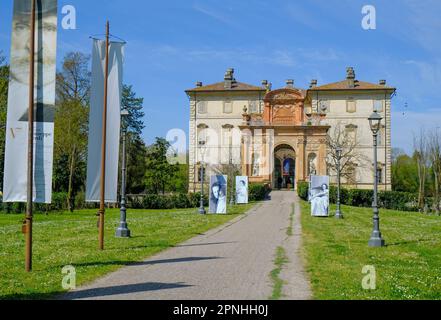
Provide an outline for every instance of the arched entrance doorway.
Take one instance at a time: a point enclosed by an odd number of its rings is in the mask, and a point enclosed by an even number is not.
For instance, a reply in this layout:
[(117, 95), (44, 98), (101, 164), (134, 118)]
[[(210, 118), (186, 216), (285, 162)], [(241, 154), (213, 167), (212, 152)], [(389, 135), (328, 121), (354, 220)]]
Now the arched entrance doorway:
[(296, 154), (294, 149), (288, 145), (284, 144), (275, 148), (274, 157), (275, 157), (274, 162), (273, 188), (278, 189), (294, 189), (296, 184)]

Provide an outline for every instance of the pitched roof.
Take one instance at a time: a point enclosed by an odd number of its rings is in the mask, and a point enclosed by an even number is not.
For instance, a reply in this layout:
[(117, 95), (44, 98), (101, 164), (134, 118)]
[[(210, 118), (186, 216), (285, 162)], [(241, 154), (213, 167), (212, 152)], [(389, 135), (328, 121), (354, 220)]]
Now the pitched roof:
[(308, 89), (310, 90), (309, 91), (332, 90), (397, 90), (394, 88), (389, 86), (377, 84), (355, 80), (354, 82), (356, 87), (352, 88), (349, 85), (349, 81), (347, 80), (343, 80), (343, 81), (327, 84)]
[(230, 89), (226, 89), (225, 86), (225, 82), (220, 82), (218, 83), (212, 84), (187, 90), (185, 91), (188, 92), (210, 92), (212, 91), (216, 92), (223, 91), (266, 91), (266, 89), (262, 87), (255, 86), (239, 82), (233, 82), (232, 84), (232, 88)]

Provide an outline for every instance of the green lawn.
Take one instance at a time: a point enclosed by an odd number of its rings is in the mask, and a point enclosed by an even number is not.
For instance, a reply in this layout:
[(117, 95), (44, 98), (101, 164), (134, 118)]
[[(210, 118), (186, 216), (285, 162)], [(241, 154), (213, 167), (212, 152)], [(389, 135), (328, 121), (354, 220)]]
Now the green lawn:
[(118, 239), (113, 236), (119, 220), (119, 210), (108, 210), (106, 216), (105, 243), (105, 252), (98, 251), (98, 235), (96, 210), (84, 210), (73, 214), (69, 213), (44, 215), (36, 215), (34, 225), (34, 249), (33, 272), (29, 274), (24, 272), (24, 236), (21, 232), (22, 215), (12, 215), (0, 214), (0, 299), (26, 299), (49, 298), (63, 291), (61, 285), (63, 276), (61, 272), (62, 268), (67, 265), (72, 265), (76, 268), (77, 280), (77, 286), (91, 281), (132, 262), (137, 262), (163, 250), (169, 248), (208, 230), (225, 223), (250, 209), (254, 204), (232, 207), (229, 215), (212, 215), (202, 216), (197, 214), (197, 209), (175, 210), (128, 210), (128, 221), (133, 237), (129, 239)]
[[(344, 220), (337, 220), (333, 218), (311, 218), (309, 203), (301, 202), (302, 216), (304, 256), (309, 274), (315, 299), (377, 299), (396, 300), (441, 299), (441, 217), (427, 216), (416, 213), (407, 213), (388, 210), (380, 210), (381, 230), (388, 246), (383, 248), (368, 248), (368, 242), (372, 229), (372, 210), (368, 208), (343, 207)], [(375, 266), (377, 279), (376, 284), (376, 290), (363, 290), (362, 285), (362, 268), (367, 265)]]

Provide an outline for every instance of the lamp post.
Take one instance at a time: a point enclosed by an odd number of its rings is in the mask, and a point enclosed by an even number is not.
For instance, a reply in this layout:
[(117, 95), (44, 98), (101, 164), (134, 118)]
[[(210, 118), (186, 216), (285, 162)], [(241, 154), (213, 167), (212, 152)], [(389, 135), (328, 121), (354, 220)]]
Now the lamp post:
[(336, 151), (337, 169), (337, 181), (338, 185), (337, 190), (337, 209), (335, 214), (335, 218), (338, 219), (344, 219), (343, 215), (341, 211), (341, 167), (342, 151), (343, 151), (341, 147), (337, 147)]
[(200, 172), (201, 188), (200, 205), (198, 213), (205, 216), (206, 212), (204, 205), (204, 200), (203, 196), (204, 190), (204, 180), (203, 155), (204, 151), (203, 149), (205, 148), (206, 142), (201, 140), (200, 142), (199, 140), (199, 146), (201, 158), (200, 167)]
[(376, 110), (369, 118), (370, 127), (372, 131), (374, 140), (374, 185), (373, 210), (374, 217), (373, 218), (373, 231), (369, 243), (369, 247), (381, 247), (385, 246), (385, 241), (382, 237), (380, 230), (380, 221), (378, 205), (378, 169), (377, 156), (378, 134), (382, 118)]
[(126, 165), (126, 144), (127, 128), (127, 124), (126, 120), (130, 113), (126, 110), (121, 110), (122, 126), (122, 165), (121, 188), (121, 192), (120, 215), (120, 224), (116, 232), (116, 237), (123, 238), (129, 238), (131, 234), (130, 230), (128, 229), (128, 225), (126, 219), (126, 170), (127, 172)]
[[(233, 173), (234, 171), (233, 163), (232, 148), (232, 144), (230, 139), (229, 150), (229, 167), (230, 173)], [(234, 179), (234, 174), (231, 174), (232, 178), (231, 185), (232, 185), (231, 192), (230, 205), (234, 205), (235, 203), (235, 194), (234, 189), (233, 187), (235, 182)]]

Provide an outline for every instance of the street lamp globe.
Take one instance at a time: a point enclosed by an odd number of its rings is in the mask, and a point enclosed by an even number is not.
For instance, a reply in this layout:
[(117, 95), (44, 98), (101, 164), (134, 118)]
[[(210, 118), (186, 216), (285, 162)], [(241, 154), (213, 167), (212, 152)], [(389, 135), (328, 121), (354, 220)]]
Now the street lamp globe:
[(343, 150), (341, 147), (337, 147), (336, 150), (336, 154), (338, 159), (341, 159)]
[(378, 133), (380, 129), (380, 125), (383, 118), (381, 116), (376, 110), (368, 119), (370, 124), (370, 127), (373, 133), (374, 134), (378, 134)]

